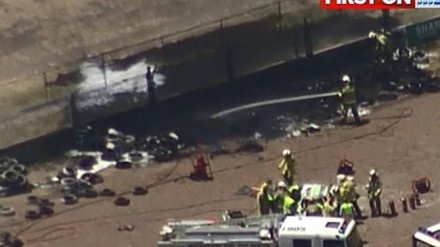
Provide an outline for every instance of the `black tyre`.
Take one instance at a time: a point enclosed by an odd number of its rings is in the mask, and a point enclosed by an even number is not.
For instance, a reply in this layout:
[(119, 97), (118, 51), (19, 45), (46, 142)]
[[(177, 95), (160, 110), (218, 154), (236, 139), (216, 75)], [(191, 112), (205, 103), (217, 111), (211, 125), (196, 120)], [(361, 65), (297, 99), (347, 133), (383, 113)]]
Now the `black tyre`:
[(128, 169), (132, 168), (132, 162), (123, 160), (122, 161), (118, 161), (115, 167), (118, 169)]
[(128, 155), (130, 155), (131, 160), (136, 161), (134, 162), (140, 161), (144, 158), (141, 152), (135, 151), (133, 152), (132, 152)]
[(138, 186), (136, 188), (135, 186), (132, 190), (132, 194), (135, 195), (146, 195), (148, 192), (148, 190), (142, 187)]
[(78, 197), (72, 194), (66, 194), (66, 196), (65, 194), (61, 200), (65, 205), (72, 205), (77, 203), (78, 201)]
[(26, 199), (27, 204), (30, 205), (37, 205), (39, 201), (39, 198), (36, 196), (30, 195), (32, 196), (28, 196)]
[(17, 178), (20, 174), (17, 173), (17, 172), (10, 170), (5, 171), (2, 175), (2, 178), (3, 180), (8, 182), (9, 183), (15, 183), (17, 179)]
[(41, 215), (38, 211), (34, 210), (29, 210), (25, 212), (25, 218), (31, 220), (35, 220), (41, 218)]
[(119, 197), (114, 200), (114, 204), (117, 206), (126, 206), (130, 205), (130, 200), (124, 197)]
[(38, 211), (40, 215), (49, 216), (53, 214), (54, 214), (54, 209), (51, 207), (44, 206), (40, 206), (38, 210)]
[(92, 189), (86, 189), (88, 190), (83, 190), (80, 194), (82, 197), (87, 198), (96, 198), (98, 196), (98, 192), (96, 190)]
[(116, 195), (116, 194), (113, 190), (106, 188), (105, 188), (101, 190), (99, 194), (101, 195), (99, 196), (112, 197)]
[(92, 185), (102, 183), (104, 181), (102, 176), (101, 176), (97, 174), (89, 173), (85, 173), (79, 178), (82, 180), (84, 180), (92, 184)]
[(89, 170), (93, 168), (93, 167), (97, 162), (96, 158), (92, 156), (88, 156), (81, 160), (78, 165), (81, 169), (85, 170)]
[(15, 185), (17, 188), (21, 188), (25, 187), (28, 183), (27, 177), (21, 174), (20, 173), (17, 177), (16, 182), (15, 180)]
[(53, 207), (55, 205), (54, 202), (53, 202), (48, 199), (39, 199), (38, 201), (38, 205), (41, 207)]
[(62, 173), (68, 177), (76, 177), (77, 172), (75, 168), (71, 167), (67, 167), (63, 168), (63, 169)]
[(26, 175), (27, 173), (27, 169), (24, 165), (20, 164), (15, 164), (13, 165), (12, 165), (9, 169), (14, 171), (20, 174), (22, 174)]
[(1, 207), (0, 210), (0, 215), (5, 216), (14, 216), (15, 214), (15, 209), (12, 207)]
[(70, 177), (64, 177), (66, 178), (62, 178), (60, 182), (62, 186), (67, 187), (72, 187), (72, 188), (77, 186), (78, 184), (78, 180), (74, 178)]

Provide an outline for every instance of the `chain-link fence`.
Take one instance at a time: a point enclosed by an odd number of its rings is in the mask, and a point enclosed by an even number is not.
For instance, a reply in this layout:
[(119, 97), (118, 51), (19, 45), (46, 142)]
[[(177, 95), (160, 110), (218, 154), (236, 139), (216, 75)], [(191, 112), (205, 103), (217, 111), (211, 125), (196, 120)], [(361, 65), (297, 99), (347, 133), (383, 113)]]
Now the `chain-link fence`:
[[(45, 134), (57, 128), (61, 129), (71, 127), (74, 123), (82, 123), (132, 108), (149, 102), (145, 75), (147, 67), (157, 68), (154, 79), (157, 85), (156, 94), (157, 99), (161, 100), (191, 91), (226, 82), (232, 82), (243, 76), (283, 62), (295, 59), (365, 35), (369, 29), (378, 29), (381, 25), (381, 11), (356, 12), (344, 11), (321, 11), (318, 5), (310, 4), (298, 7), (297, 1), (289, 0), (264, 6), (239, 14), (126, 47), (91, 57), (82, 62), (75, 62), (60, 68), (0, 84), (3, 90), (0, 94), (0, 118), (4, 126), (1, 133), (17, 133), (24, 127), (16, 122), (35, 125), (35, 134), (29, 130), (30, 137), (16, 138), (11, 134), (3, 146), (10, 145), (31, 138)], [(32, 116), (36, 108), (40, 114), (48, 113), (61, 116), (54, 122), (36, 122), (38, 118)], [(13, 127), (17, 130), (9, 131)]]

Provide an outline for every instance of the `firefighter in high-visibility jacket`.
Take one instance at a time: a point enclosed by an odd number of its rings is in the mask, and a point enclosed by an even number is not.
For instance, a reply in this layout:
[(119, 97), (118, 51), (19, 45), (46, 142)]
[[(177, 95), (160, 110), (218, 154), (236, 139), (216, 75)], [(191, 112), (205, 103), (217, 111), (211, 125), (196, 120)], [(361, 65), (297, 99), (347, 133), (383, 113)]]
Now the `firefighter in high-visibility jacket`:
[(295, 158), (294, 158), (290, 149), (284, 149), (282, 152), (283, 160), (279, 163), (278, 168), (280, 169), (283, 176), (289, 187), (293, 184), (295, 174), (296, 162)]
[(275, 200), (278, 205), (278, 213), (289, 214), (295, 214), (296, 212), (295, 204), (295, 200), (293, 200), (289, 194), (287, 189), (287, 185), (282, 181), (281, 180), (278, 184), (278, 188), (277, 193)]
[(355, 216), (360, 218), (362, 217), (362, 213), (360, 208), (357, 202), (358, 196), (356, 192), (354, 178), (353, 176), (346, 176), (343, 183), (342, 182), (343, 203), (351, 203), (355, 214)]
[(380, 66), (388, 64), (392, 59), (393, 54), (390, 42), (390, 38), (388, 34), (382, 31), (378, 33), (376, 32), (370, 32), (368, 36), (369, 38), (374, 40), (375, 42), (375, 55), (376, 53), (375, 63)]
[(380, 198), (382, 191), (382, 185), (379, 177), (376, 170), (372, 169), (369, 174), (370, 174), (369, 182), (367, 186), (366, 186), (368, 194), (369, 202), (369, 203), (371, 210), (372, 217), (382, 216), (381, 205), (381, 198)]
[(274, 195), (273, 195), (271, 190), (272, 182), (271, 180), (268, 180), (262, 184), (260, 188), (260, 190), (257, 195), (257, 203), (259, 211), (259, 215), (266, 215), (270, 213), (272, 206), (274, 202)]
[(361, 120), (358, 112), (357, 105), (356, 89), (354, 84), (351, 79), (348, 75), (343, 75), (342, 80), (343, 85), (340, 91), (339, 90), (338, 96), (342, 98), (343, 112), (344, 110), (343, 117), (344, 117), (342, 121), (347, 122), (349, 111), (350, 110), (351, 110), (355, 121), (358, 125), (361, 124)]

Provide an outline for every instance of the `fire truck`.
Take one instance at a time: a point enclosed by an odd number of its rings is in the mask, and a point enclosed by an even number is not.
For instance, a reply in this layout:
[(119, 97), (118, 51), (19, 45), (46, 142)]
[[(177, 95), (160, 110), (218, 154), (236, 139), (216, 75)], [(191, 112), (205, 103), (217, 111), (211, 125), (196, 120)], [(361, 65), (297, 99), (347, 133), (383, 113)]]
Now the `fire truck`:
[(363, 242), (360, 237), (356, 228), (356, 224), (354, 220), (346, 220), (343, 218), (304, 216), (268, 215), (269, 216), (239, 218), (216, 222), (215, 220), (190, 220), (170, 221), (163, 228), (160, 234), (162, 238), (158, 243), (158, 247), (273, 247), (358, 247), (363, 246)]
[(417, 232), (413, 235), (412, 240), (412, 246), (415, 247), (440, 247), (440, 223), (435, 225), (434, 225), (427, 228), (420, 227)]

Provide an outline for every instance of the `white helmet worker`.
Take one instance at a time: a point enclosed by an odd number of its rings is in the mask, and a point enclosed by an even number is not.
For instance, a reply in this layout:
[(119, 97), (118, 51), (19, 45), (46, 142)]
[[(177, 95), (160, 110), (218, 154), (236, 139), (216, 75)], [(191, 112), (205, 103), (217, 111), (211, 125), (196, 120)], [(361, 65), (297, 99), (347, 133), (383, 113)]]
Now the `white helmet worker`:
[(282, 151), (282, 155), (285, 156), (290, 156), (292, 153), (290, 149), (285, 149)]
[(108, 135), (112, 135), (115, 136), (119, 135), (119, 132), (116, 130), (112, 128), (109, 128), (107, 132)]
[(351, 82), (351, 78), (347, 75), (346, 74), (342, 76), (342, 81), (345, 83), (350, 83)]
[(287, 188), (287, 186), (285, 182), (284, 181), (280, 181), (278, 184), (278, 187), (281, 188)]
[(342, 174), (338, 174), (336, 178), (337, 184), (341, 184), (346, 178), (346, 175)]
[(376, 38), (377, 37), (377, 33), (372, 31), (368, 33), (370, 34), (367, 36), (371, 39)]
[(369, 172), (370, 176), (377, 175), (377, 171), (375, 169), (371, 169)]

